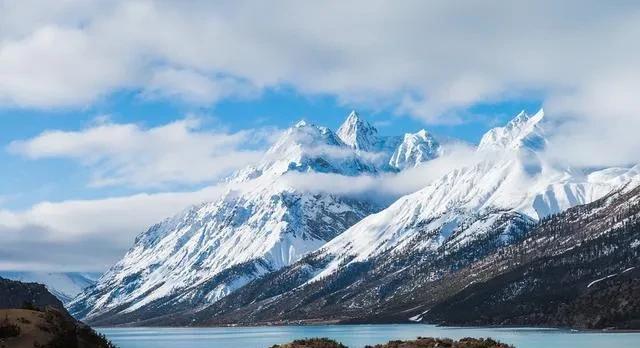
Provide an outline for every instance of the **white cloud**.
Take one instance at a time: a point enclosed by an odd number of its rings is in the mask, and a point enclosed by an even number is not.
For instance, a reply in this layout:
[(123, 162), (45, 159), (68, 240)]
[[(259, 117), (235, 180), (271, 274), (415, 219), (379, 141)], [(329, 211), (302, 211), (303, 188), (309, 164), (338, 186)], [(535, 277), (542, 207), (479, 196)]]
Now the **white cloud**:
[(425, 187), (434, 180), (439, 178), (454, 169), (464, 167), (481, 159), (473, 147), (461, 144), (451, 144), (446, 155), (424, 163), (417, 167), (405, 170), (396, 174), (386, 174), (375, 176), (366, 175), (354, 176), (347, 176), (335, 174), (319, 173), (287, 173), (281, 180), (295, 189), (310, 192), (324, 192), (338, 195), (359, 196), (366, 196), (378, 200), (384, 204), (389, 204), (400, 197), (417, 191)]
[(134, 124), (99, 123), (89, 128), (78, 131), (47, 131), (31, 139), (12, 142), (7, 149), (11, 152), (31, 159), (52, 158), (64, 158), (78, 161), (92, 171), (92, 185), (97, 186), (129, 185), (139, 187), (154, 187), (170, 184), (192, 184), (209, 182), (257, 160), (262, 155), (262, 151), (249, 150), (247, 145), (256, 144), (260, 131), (244, 131), (235, 133), (213, 132), (200, 129), (200, 123), (198, 119), (190, 118), (147, 129)]
[(93, 101), (98, 97), (118, 88), (125, 88), (131, 84), (136, 73), (135, 63), (125, 55), (114, 55), (105, 48), (96, 46), (93, 40), (97, 39), (81, 29), (47, 26), (39, 28), (20, 40), (10, 40), (0, 43), (0, 102), (7, 104), (27, 105), (38, 107), (64, 105), (84, 105)]
[(558, 125), (552, 135), (552, 145), (549, 150), (549, 155), (556, 160), (566, 164), (578, 166), (610, 166), (635, 164), (640, 162), (640, 141), (638, 141), (638, 131), (640, 127), (640, 99), (637, 94), (638, 88), (637, 84), (640, 79), (640, 71), (625, 71), (612, 75), (604, 74), (586, 84), (579, 89), (556, 97), (548, 102), (549, 106), (559, 114)]
[(210, 77), (194, 71), (182, 69), (170, 68), (162, 68), (154, 72), (147, 86), (145, 86), (143, 94), (150, 97), (154, 97), (177, 98), (186, 102), (197, 104), (211, 104), (219, 100), (232, 97), (241, 98), (247, 98), (256, 96), (258, 92), (254, 87), (247, 83), (231, 77)]
[(36, 270), (95, 270), (102, 271), (106, 266), (116, 262), (133, 243), (133, 237), (152, 225), (188, 206), (200, 202), (216, 199), (224, 191), (225, 186), (212, 186), (193, 192), (174, 192), (151, 194), (138, 194), (130, 196), (90, 200), (78, 200), (58, 202), (41, 202), (24, 211), (0, 210), (0, 269)]

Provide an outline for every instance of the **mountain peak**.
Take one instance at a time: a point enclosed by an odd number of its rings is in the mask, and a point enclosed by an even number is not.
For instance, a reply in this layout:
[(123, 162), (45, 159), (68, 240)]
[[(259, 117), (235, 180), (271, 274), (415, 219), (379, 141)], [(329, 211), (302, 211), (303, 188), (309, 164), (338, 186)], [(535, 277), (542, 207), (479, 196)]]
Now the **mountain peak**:
[(357, 150), (369, 151), (373, 149), (378, 140), (377, 129), (368, 122), (362, 119), (356, 111), (352, 110), (345, 121), (338, 130), (337, 135), (345, 144)]
[(429, 132), (423, 129), (415, 133), (409, 133), (405, 134), (403, 142), (398, 147), (390, 160), (389, 165), (392, 167), (400, 170), (417, 166), (424, 162), (428, 161), (437, 157), (440, 155), (441, 147), (439, 143)]
[[(419, 137), (423, 139), (426, 139), (432, 136), (431, 135), (428, 131), (424, 130), (426, 129), (421, 129), (421, 130), (414, 134), (414, 135)], [(412, 134), (406, 134), (405, 137), (410, 135)]]
[(308, 124), (305, 120), (301, 120), (297, 122), (294, 126), (295, 128), (299, 128), (307, 126)]
[(490, 130), (483, 136), (478, 147), (479, 150), (491, 150), (527, 148), (533, 150), (543, 149), (547, 142), (544, 136), (544, 131), (540, 124), (544, 117), (544, 112), (541, 108), (536, 114), (530, 115), (523, 110), (503, 127), (497, 127)]
[(525, 110), (523, 110), (507, 124), (507, 127), (513, 128), (528, 124), (536, 124), (540, 122), (544, 116), (544, 112), (541, 108), (537, 113), (532, 115), (528, 114)]

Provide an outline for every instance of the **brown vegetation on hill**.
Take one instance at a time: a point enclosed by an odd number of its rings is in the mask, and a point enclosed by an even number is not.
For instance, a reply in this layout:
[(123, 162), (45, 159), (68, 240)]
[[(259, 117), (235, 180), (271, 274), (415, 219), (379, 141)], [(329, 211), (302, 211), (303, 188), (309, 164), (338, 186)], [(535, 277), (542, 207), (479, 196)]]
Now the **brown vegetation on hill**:
[[(513, 348), (513, 346), (498, 342), (490, 338), (483, 339), (465, 338), (459, 340), (432, 338), (427, 338), (419, 337), (418, 339), (409, 341), (402, 341), (398, 340), (373, 346), (367, 346), (367, 348), (457, 348)], [(271, 348), (347, 348), (346, 346), (336, 341), (325, 338), (316, 338), (314, 339), (296, 340), (290, 343), (272, 346)]]

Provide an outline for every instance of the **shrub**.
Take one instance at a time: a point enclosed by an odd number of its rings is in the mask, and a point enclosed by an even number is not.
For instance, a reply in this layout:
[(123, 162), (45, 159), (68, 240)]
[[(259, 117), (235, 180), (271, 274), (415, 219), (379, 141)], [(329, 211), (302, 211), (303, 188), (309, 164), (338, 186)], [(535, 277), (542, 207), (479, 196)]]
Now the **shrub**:
[(10, 338), (12, 337), (16, 337), (20, 335), (20, 327), (16, 325), (9, 322), (8, 318), (6, 318), (1, 322), (0, 323), (0, 339)]

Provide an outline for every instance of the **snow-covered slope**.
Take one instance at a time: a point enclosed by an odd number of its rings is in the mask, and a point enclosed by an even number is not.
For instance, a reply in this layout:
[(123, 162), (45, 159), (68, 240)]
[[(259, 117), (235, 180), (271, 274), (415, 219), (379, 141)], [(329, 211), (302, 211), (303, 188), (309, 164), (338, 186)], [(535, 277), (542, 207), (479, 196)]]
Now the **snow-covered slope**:
[(37, 283), (44, 284), (48, 290), (65, 304), (77, 296), (84, 289), (94, 284), (100, 275), (99, 273), (53, 272), (19, 271), (0, 271), (0, 277), (4, 278), (29, 283)]
[[(332, 173), (350, 176), (364, 174), (373, 175), (389, 169), (388, 160), (394, 150), (384, 146), (389, 143), (387, 138), (377, 137), (377, 131), (353, 112), (340, 129), (340, 136), (327, 128), (313, 125), (302, 121), (284, 132), (260, 163), (242, 170), (228, 180), (232, 188), (220, 199), (191, 208), (152, 227), (137, 238), (134, 247), (91, 288), (86, 291), (70, 305), (71, 314), (86, 320), (116, 322), (121, 319), (126, 321), (166, 314), (172, 311), (189, 309), (196, 310), (214, 302), (259, 276), (291, 264), (307, 253), (316, 250), (354, 224), (381, 208), (367, 201), (329, 194), (314, 194), (297, 191), (280, 178), (288, 172), (309, 172)], [(345, 139), (354, 141), (345, 145)]]

